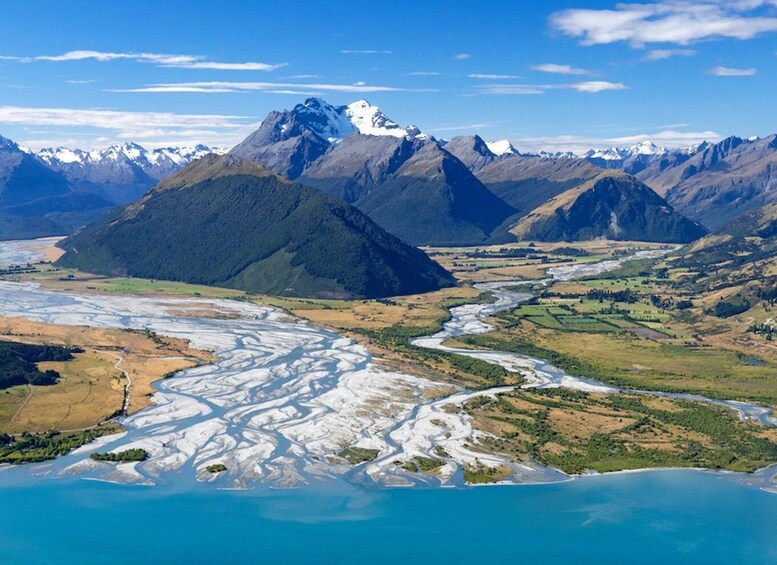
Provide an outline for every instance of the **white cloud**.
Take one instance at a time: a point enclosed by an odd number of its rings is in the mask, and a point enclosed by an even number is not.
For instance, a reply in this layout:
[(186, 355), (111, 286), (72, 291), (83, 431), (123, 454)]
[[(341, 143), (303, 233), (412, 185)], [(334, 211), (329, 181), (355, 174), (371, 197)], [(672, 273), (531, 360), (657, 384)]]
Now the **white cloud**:
[(287, 66), (287, 63), (275, 64), (271, 64), (254, 62), (232, 63), (201, 61), (187, 63), (179, 63), (161, 64), (161, 66), (168, 67), (191, 69), (224, 70), (267, 71), (272, 71)]
[(407, 73), (407, 76), (438, 76), (442, 74), (442, 73), (434, 71), (415, 71)]
[(466, 60), (471, 58), (471, 54), (467, 53), (458, 53), (453, 56), (453, 59), (457, 61), (461, 61)]
[(458, 125), (446, 125), (438, 127), (434, 127), (424, 128), (431, 132), (459, 132), (461, 131), (471, 133), (475, 130), (480, 130), (492, 127), (495, 124), (487, 123), (470, 123), (472, 124)]
[(564, 65), (549, 63), (537, 65), (531, 67), (533, 70), (547, 73), (551, 73), (569, 75), (586, 75), (593, 74), (592, 72), (585, 69), (573, 67), (569, 65)]
[(595, 93), (613, 90), (624, 90), (629, 88), (624, 84), (605, 81), (587, 81), (565, 85), (562, 87), (574, 89), (580, 92)]
[(677, 48), (675, 49), (655, 49), (647, 52), (647, 54), (642, 58), (647, 61), (655, 61), (668, 59), (672, 57), (679, 56), (690, 57), (695, 55), (697, 51), (690, 49), (681, 49)]
[(216, 93), (250, 91), (263, 91), (270, 92), (279, 90), (294, 89), (306, 92), (310, 90), (335, 92), (361, 93), (410, 91), (415, 92), (428, 92), (433, 91), (428, 89), (407, 89), (389, 86), (369, 85), (361, 83), (351, 84), (322, 84), (255, 82), (205, 81), (202, 82), (164, 83), (147, 85), (139, 88), (121, 89), (111, 89), (112, 92), (126, 92), (145, 93), (154, 92), (158, 93), (173, 92), (189, 92)]
[(58, 55), (42, 55), (31, 57), (0, 56), (0, 59), (13, 60), (27, 63), (35, 61), (60, 62), (67, 62), (89, 60), (93, 60), (101, 62), (107, 62), (119, 60), (129, 60), (137, 62), (153, 64), (164, 67), (194, 69), (225, 70), (270, 71), (286, 66), (286, 63), (272, 64), (257, 62), (247, 62), (233, 63), (210, 61), (203, 56), (193, 55), (168, 54), (137, 52), (104, 52), (92, 50), (75, 50)]
[(64, 81), (69, 84), (78, 85), (91, 84), (97, 82), (97, 80), (95, 79), (72, 79)]
[(611, 91), (624, 90), (629, 88), (624, 84), (605, 81), (583, 81), (583, 82), (560, 84), (544, 84), (540, 85), (520, 84), (493, 84), (483, 85), (477, 88), (481, 94), (502, 95), (517, 95), (542, 94), (550, 90), (575, 90), (579, 92), (592, 93), (596, 93), (606, 91)]
[(393, 51), (385, 50), (378, 50), (367, 49), (363, 50), (341, 50), (340, 53), (345, 54), (376, 54), (389, 55), (393, 54)]
[(607, 44), (624, 41), (637, 48), (650, 43), (673, 43), (683, 45), (716, 38), (750, 39), (764, 33), (777, 31), (777, 18), (765, 7), (777, 5), (773, 0), (666, 0), (654, 3), (616, 4), (614, 9), (568, 9), (551, 14), (550, 22), (553, 27), (565, 35), (578, 38), (583, 45)]
[(471, 74), (467, 74), (468, 78), (477, 79), (499, 80), (518, 79), (522, 77), (515, 75), (495, 74), (491, 74), (473, 73)]
[(721, 66), (717, 66), (708, 70), (708, 74), (720, 77), (733, 77), (754, 76), (757, 72), (757, 68), (734, 68)]
[[(192, 141), (223, 145), (238, 142), (259, 125), (255, 119), (244, 116), (212, 114), (180, 114), (169, 112), (140, 112), (94, 109), (0, 106), (0, 124), (5, 124), (26, 127), (34, 126), (46, 128), (75, 128), (67, 136), (82, 135), (94, 139), (105, 136), (113, 138), (155, 142), (165, 140)], [(25, 140), (24, 143), (35, 147), (34, 141)]]
[(478, 86), (478, 92), (482, 94), (495, 95), (531, 95), (544, 94), (547, 89), (542, 85), (501, 84), (487, 84), (489, 85)]

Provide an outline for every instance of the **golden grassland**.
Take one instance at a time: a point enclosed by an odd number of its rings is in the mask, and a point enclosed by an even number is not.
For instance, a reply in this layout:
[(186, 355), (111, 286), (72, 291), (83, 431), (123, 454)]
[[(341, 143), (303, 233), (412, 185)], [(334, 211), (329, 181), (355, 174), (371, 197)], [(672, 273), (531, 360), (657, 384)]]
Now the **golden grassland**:
[(52, 429), (73, 430), (94, 426), (122, 409), (127, 373), (132, 382), (129, 392), (128, 412), (132, 413), (149, 405), (153, 383), (167, 374), (211, 360), (211, 354), (192, 349), (182, 340), (170, 338), (155, 341), (143, 332), (112, 330), (75, 326), (62, 326), (33, 322), (18, 318), (0, 317), (0, 340), (59, 345), (82, 348), (84, 352), (75, 354), (75, 359), (67, 362), (50, 362), (38, 364), (42, 370), (51, 369), (58, 371), (62, 377), (57, 384), (48, 386), (19, 386), (0, 392), (0, 429), (3, 433), (36, 432)]

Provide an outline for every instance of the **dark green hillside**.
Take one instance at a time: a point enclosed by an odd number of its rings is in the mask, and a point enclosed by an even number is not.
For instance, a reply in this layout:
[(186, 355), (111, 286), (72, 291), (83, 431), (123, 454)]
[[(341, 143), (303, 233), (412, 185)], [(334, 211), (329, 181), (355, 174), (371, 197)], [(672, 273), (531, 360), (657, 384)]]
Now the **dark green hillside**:
[(118, 274), (231, 287), (253, 292), (302, 296), (374, 297), (425, 292), (454, 284), (452, 276), (421, 252), (390, 235), (353, 207), (313, 189), (292, 183), (236, 156), (207, 156), (164, 181), (140, 201), (94, 224), (63, 242), (66, 252), (59, 264), (101, 274)]

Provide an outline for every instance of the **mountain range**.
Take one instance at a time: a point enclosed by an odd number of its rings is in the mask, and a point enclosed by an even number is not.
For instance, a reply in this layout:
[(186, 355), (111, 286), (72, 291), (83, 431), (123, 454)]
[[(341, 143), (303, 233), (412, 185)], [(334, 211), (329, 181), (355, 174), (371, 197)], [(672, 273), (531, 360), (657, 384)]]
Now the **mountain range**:
[(310, 98), (290, 111), (271, 112), (257, 131), (231, 150), (232, 154), (254, 161), (280, 174), (344, 200), (362, 210), (388, 231), (415, 245), (440, 245), (476, 243), (486, 241), (503, 221), (514, 212), (511, 207), (487, 189), (461, 162), (443, 148), (437, 141), (414, 126), (401, 127), (363, 99), (349, 105), (336, 107), (316, 98)]
[[(678, 219), (683, 216), (713, 230), (752, 210), (775, 201), (771, 168), (777, 157), (777, 137), (743, 139), (734, 137), (673, 151), (647, 141), (625, 149), (592, 150), (580, 156), (564, 153), (523, 154), (507, 140), (487, 141), (475, 135), (439, 140), (413, 126), (402, 126), (365, 100), (337, 107), (317, 98), (310, 98), (288, 110), (270, 112), (258, 129), (230, 150), (230, 154), (252, 161), (278, 174), (354, 205), (391, 233), (414, 245), (467, 245), (513, 241), (518, 234), (575, 239), (596, 236), (685, 241), (704, 232)], [(205, 154), (225, 152), (201, 146), (147, 150), (132, 142), (92, 151), (51, 147), (34, 153), (4, 138), (0, 146), (0, 237), (24, 237), (69, 233), (115, 206), (134, 202), (154, 184)], [(606, 177), (610, 191), (580, 189), (609, 169), (627, 174)], [(549, 217), (556, 214), (555, 227), (545, 222), (540, 232), (536, 220)], [(571, 201), (577, 227), (560, 227), (568, 221)], [(594, 195), (603, 198), (618, 194), (618, 204), (595, 200)], [(619, 217), (615, 223), (606, 220), (605, 209)]]
[(453, 277), (422, 252), (391, 235), (349, 204), (287, 179), (237, 156), (208, 154), (159, 183), (140, 200), (112, 212), (62, 242), (65, 252), (58, 264), (104, 275), (125, 275), (208, 284), (267, 294), (337, 298), (370, 298), (426, 292), (455, 284)]
[(114, 145), (102, 150), (87, 151), (60, 147), (54, 148), (45, 148), (35, 153), (37, 157), (55, 171), (63, 175), (73, 189), (97, 194), (114, 204), (124, 204), (137, 200), (154, 184), (178, 170), (192, 161), (212, 152), (225, 152), (202, 145), (190, 147), (172, 147), (149, 150), (135, 143), (127, 143), (119, 145)]
[[(270, 113), (257, 130), (232, 149), (230, 153), (260, 164), (276, 172), (353, 204), (390, 232), (415, 245), (468, 245), (509, 241), (514, 238), (510, 231), (519, 219), (547, 201), (596, 177), (603, 169), (585, 159), (520, 154), (508, 141), (487, 142), (476, 136), (455, 138), (449, 141), (438, 140), (413, 126), (401, 127), (363, 99), (347, 106), (333, 106), (318, 98), (310, 98), (290, 110)], [(665, 226), (651, 225), (661, 217), (659, 210), (672, 208), (660, 197), (641, 190), (620, 190), (621, 197), (632, 200), (629, 211), (646, 211), (631, 230), (628, 225), (608, 234), (616, 237), (641, 233), (647, 239), (656, 237)], [(661, 235), (661, 241), (674, 236), (681, 242), (704, 230), (681, 230)], [(617, 176), (611, 181), (629, 187), (628, 180)], [(633, 213), (622, 216), (624, 222), (631, 221)], [(599, 228), (578, 233), (599, 233)]]
[(212, 151), (206, 147), (157, 149), (149, 151), (136, 144), (115, 145), (100, 151), (71, 150), (64, 148), (48, 148), (35, 153), (4, 137), (0, 137), (0, 239), (18, 239), (68, 234), (81, 225), (96, 219), (116, 205), (135, 201), (159, 180), (192, 161)]

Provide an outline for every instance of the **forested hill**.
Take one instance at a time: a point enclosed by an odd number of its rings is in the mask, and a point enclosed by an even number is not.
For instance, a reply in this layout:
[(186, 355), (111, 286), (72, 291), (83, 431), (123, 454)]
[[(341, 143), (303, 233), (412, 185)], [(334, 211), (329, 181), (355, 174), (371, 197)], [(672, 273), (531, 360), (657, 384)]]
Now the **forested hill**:
[(61, 243), (66, 252), (59, 264), (101, 274), (155, 278), (229, 287), (260, 293), (297, 296), (369, 298), (425, 292), (454, 284), (453, 277), (419, 250), (391, 235), (349, 204), (302, 185), (295, 184), (239, 157), (210, 155), (191, 164), (155, 187), (137, 203), (115, 212)]

